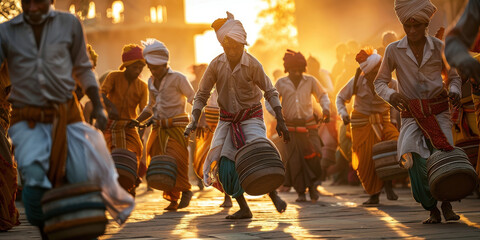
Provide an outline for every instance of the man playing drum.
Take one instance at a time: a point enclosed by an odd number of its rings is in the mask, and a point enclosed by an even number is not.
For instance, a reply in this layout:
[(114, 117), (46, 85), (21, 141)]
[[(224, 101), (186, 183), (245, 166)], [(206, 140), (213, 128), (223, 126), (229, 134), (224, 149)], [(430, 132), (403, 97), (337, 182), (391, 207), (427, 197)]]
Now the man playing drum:
[[(356, 56), (356, 60), (360, 65), (361, 75), (358, 69), (356, 75), (338, 92), (336, 103), (338, 112), (342, 119), (345, 125), (351, 125), (353, 155), (352, 156), (352, 168), (356, 170), (363, 187), (370, 197), (363, 205), (378, 204), (381, 190), (385, 185), (388, 200), (395, 200), (399, 197), (393, 192), (392, 181), (382, 181), (376, 174), (374, 162), (372, 158), (372, 146), (380, 141), (397, 140), (399, 134), (397, 129), (391, 122), (390, 111), (391, 107), (382, 99), (377, 96), (374, 90), (373, 82), (378, 72), (382, 58), (373, 48), (367, 48), (360, 51)], [(346, 104), (350, 101), (353, 96), (355, 96), (351, 118), (347, 111)], [(397, 81), (393, 80), (390, 83), (390, 89), (396, 91), (397, 85)]]
[[(240, 210), (232, 215), (228, 215), (226, 219), (233, 219), (252, 218), (252, 214), (243, 195), (244, 191), (240, 185), (234, 162), (236, 151), (246, 144), (258, 139), (266, 139), (266, 129), (263, 119), (262, 107), (260, 101), (262, 94), (260, 90), (264, 90), (264, 96), (274, 109), (276, 114), (278, 134), (288, 141), (289, 137), (281, 109), (278, 93), (263, 70), (262, 65), (251, 55), (245, 52), (244, 47), (246, 43), (246, 33), (240, 21), (234, 19), (233, 15), (227, 12), (228, 19), (217, 19), (212, 25), (216, 32), (217, 38), (224, 49), (224, 53), (215, 58), (209, 65), (200, 83), (199, 89), (195, 97), (191, 123), (185, 130), (185, 135), (196, 129), (201, 111), (206, 104), (212, 89), (215, 85), (218, 92), (218, 104), (220, 108), (220, 120), (214, 134), (211, 147), (204, 165), (204, 181), (207, 186), (212, 185), (217, 176), (223, 187), (224, 191), (236, 199), (240, 206)], [(269, 195), (279, 212), (284, 212), (286, 208), (286, 203), (278, 197), (277, 192), (273, 191)]]
[[(139, 134), (135, 126), (139, 125), (136, 119), (137, 117), (137, 108), (141, 110), (146, 106), (148, 97), (147, 85), (138, 77), (146, 64), (142, 54), (142, 48), (134, 44), (124, 46), (122, 56), (122, 64), (119, 71), (113, 71), (109, 73), (102, 85), (101, 90), (106, 107), (109, 114), (109, 120), (104, 135), (107, 145), (111, 151), (115, 149), (124, 149), (136, 155), (137, 167), (139, 165), (143, 147)], [(135, 197), (135, 185), (126, 190)]]
[[(147, 154), (151, 157), (162, 155), (168, 155), (176, 159), (177, 173), (176, 180), (174, 188), (169, 191), (164, 191), (163, 197), (171, 203), (164, 209), (174, 211), (180, 208), (184, 208), (188, 206), (193, 194), (190, 190), (191, 186), (188, 179), (188, 144), (187, 139), (183, 136), (183, 132), (189, 121), (188, 115), (185, 111), (186, 102), (192, 103), (195, 93), (190, 83), (184, 75), (171, 69), (168, 64), (169, 60), (169, 52), (166, 46), (161, 42), (155, 39), (148, 39), (143, 43), (144, 47), (143, 54), (149, 69), (152, 75), (148, 81), (149, 97), (148, 105), (144, 109), (138, 118), (138, 122), (143, 122), (152, 116), (151, 121), (153, 124), (153, 129), (147, 144)], [(181, 200), (178, 204), (178, 202), (181, 195)]]
[(84, 122), (78, 103), (73, 93), (76, 79), (92, 102), (93, 108), (92, 115), (99, 129), (105, 129), (107, 120), (98, 87), (86, 49), (85, 39), (80, 21), (72, 14), (53, 10), (53, 0), (23, 0), (22, 5), (23, 13), (9, 21), (0, 25), (0, 66), (5, 59), (8, 63), (12, 87), (9, 100), (12, 104), (11, 126), (9, 132), (15, 151), (15, 156), (21, 176), (24, 181), (23, 200), (28, 221), (34, 226), (38, 226), (42, 234), (45, 218), (41, 205), (42, 196), (50, 189), (64, 185), (92, 181), (100, 186), (111, 214), (120, 223), (125, 222), (134, 206), (133, 198), (119, 186), (114, 165), (106, 146), (105, 141), (101, 133)]
[[(387, 47), (384, 58), (377, 77), (374, 83), (377, 94), (401, 112), (402, 120), (401, 129), (398, 141), (398, 156), (409, 171), (413, 195), (416, 201), (422, 204), (425, 210), (430, 211), (430, 216), (424, 224), (441, 223), (441, 214), (437, 206), (437, 201), (432, 195), (429, 188), (427, 176), (426, 159), (436, 150), (448, 151), (453, 150), (452, 124), (450, 117), (448, 100), (451, 99), (454, 106), (458, 105), (460, 97), (461, 81), (458, 75), (454, 69), (448, 70), (449, 86), (449, 95), (444, 88), (442, 77), (443, 64), (442, 57), (444, 46), (441, 40), (427, 35), (426, 31), (431, 18), (437, 9), (429, 0), (395, 0), (395, 7), (396, 14), (403, 26), (406, 36), (402, 39), (392, 43)], [(443, 202), (441, 207), (445, 220), (458, 220), (459, 216), (454, 213), (450, 202)], [(397, 73), (399, 87), (398, 92), (388, 87), (394, 69)]]

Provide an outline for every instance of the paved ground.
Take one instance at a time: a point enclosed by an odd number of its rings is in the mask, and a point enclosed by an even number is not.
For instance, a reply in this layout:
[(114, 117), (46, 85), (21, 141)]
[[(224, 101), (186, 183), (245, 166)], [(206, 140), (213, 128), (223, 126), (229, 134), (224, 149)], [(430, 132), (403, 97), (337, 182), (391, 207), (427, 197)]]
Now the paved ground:
[[(349, 186), (331, 187), (328, 182), (322, 187), (318, 187), (322, 195), (317, 203), (295, 203), (296, 195), (293, 191), (289, 193), (281, 193), (281, 197), (285, 199), (289, 204), (286, 212), (282, 214), (276, 212), (268, 197), (249, 197), (248, 201), (255, 217), (250, 220), (228, 220), (223, 217), (239, 209), (235, 203), (232, 209), (223, 209), (218, 207), (223, 199), (222, 195), (212, 188), (201, 191), (194, 187), (194, 196), (190, 207), (177, 212), (164, 212), (163, 208), (168, 205), (159, 191), (144, 194), (145, 188), (141, 187), (136, 201), (137, 205), (135, 210), (124, 226), (119, 226), (111, 220), (105, 235), (99, 239), (270, 239), (307, 239), (346, 238), (366, 239), (389, 238), (444, 239), (460, 238), (473, 239), (480, 239), (480, 214), (479, 209), (480, 199), (471, 196), (459, 202), (453, 203), (454, 208), (461, 217), (460, 222), (452, 222), (433, 225), (424, 225), (420, 222), (427, 217), (427, 212), (422, 209), (419, 204), (415, 203), (408, 188), (395, 189), (400, 197), (398, 201), (387, 201), (385, 195), (381, 195), (381, 204), (374, 207), (361, 207), (361, 203), (366, 200), (367, 196), (359, 186)], [(19, 203), (21, 214), (21, 225), (6, 233), (0, 233), (0, 239), (39, 239), (36, 229), (27, 223), (21, 203)]]

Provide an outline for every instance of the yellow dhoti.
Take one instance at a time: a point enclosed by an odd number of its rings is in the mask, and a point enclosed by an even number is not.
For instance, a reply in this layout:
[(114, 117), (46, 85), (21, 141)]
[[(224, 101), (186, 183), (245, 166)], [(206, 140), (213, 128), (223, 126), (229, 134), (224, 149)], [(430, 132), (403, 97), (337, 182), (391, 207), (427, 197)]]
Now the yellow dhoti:
[(357, 171), (357, 174), (366, 192), (371, 195), (379, 193), (383, 186), (383, 181), (376, 175), (374, 162), (372, 158), (372, 151), (373, 145), (381, 141), (394, 140), (398, 140), (399, 133), (397, 129), (390, 121), (390, 116), (389, 112), (373, 114), (369, 116), (360, 113), (354, 110), (351, 117), (352, 147), (353, 152), (352, 157), (352, 168)]

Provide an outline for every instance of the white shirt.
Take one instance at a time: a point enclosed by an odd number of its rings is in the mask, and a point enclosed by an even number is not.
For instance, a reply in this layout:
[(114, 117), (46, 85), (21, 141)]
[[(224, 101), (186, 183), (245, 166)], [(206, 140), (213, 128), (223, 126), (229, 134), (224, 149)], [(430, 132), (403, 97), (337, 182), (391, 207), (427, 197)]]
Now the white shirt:
[(149, 101), (143, 112), (148, 112), (152, 114), (154, 119), (162, 119), (171, 118), (180, 114), (185, 113), (185, 108), (186, 102), (192, 103), (195, 93), (190, 83), (187, 79), (186, 76), (178, 72), (169, 69), (163, 80), (162, 80), (158, 89), (154, 85), (154, 76), (150, 77), (148, 81), (149, 97)]
[(8, 63), (12, 89), (9, 99), (15, 107), (32, 106), (50, 106), (49, 102), (63, 103), (72, 98), (72, 93), (76, 84), (73, 75), (77, 79), (81, 87), (85, 90), (92, 86), (99, 87), (92, 69), (92, 65), (87, 54), (84, 35), (80, 21), (73, 14), (57, 11), (51, 11), (45, 23), (39, 48), (38, 49), (32, 28), (24, 19), (23, 13), (11, 20), (0, 25), (0, 65), (5, 59)]

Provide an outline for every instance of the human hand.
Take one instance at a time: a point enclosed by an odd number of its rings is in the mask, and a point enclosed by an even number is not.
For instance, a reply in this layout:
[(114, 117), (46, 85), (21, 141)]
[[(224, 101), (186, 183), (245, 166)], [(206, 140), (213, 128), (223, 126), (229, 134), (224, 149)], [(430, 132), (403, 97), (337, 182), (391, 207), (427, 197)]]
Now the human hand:
[(96, 119), (95, 126), (98, 129), (102, 131), (106, 129), (108, 119), (107, 118), (107, 114), (103, 106), (99, 105), (100, 106), (94, 106), (93, 111), (92, 109), (91, 117), (94, 119)]
[(450, 92), (449, 94), (449, 98), (452, 105), (455, 109), (459, 108), (461, 103), (460, 99), (460, 95), (458, 93), (454, 92)]
[(344, 115), (346, 116), (342, 116), (342, 118), (344, 125), (348, 125), (351, 121), (350, 116), (348, 115)]
[(396, 110), (400, 112), (409, 110), (408, 109), (408, 101), (409, 99), (399, 93), (393, 93), (390, 97), (390, 102), (389, 102)]
[(324, 110), (323, 111), (323, 117), (322, 121), (325, 123), (329, 123), (330, 121), (330, 111), (326, 109)]
[(281, 121), (277, 120), (277, 123), (276, 128), (278, 136), (282, 138), (283, 137), (284, 142), (287, 143), (290, 141), (290, 137), (289, 134), (288, 129), (284, 121), (280, 120)]

